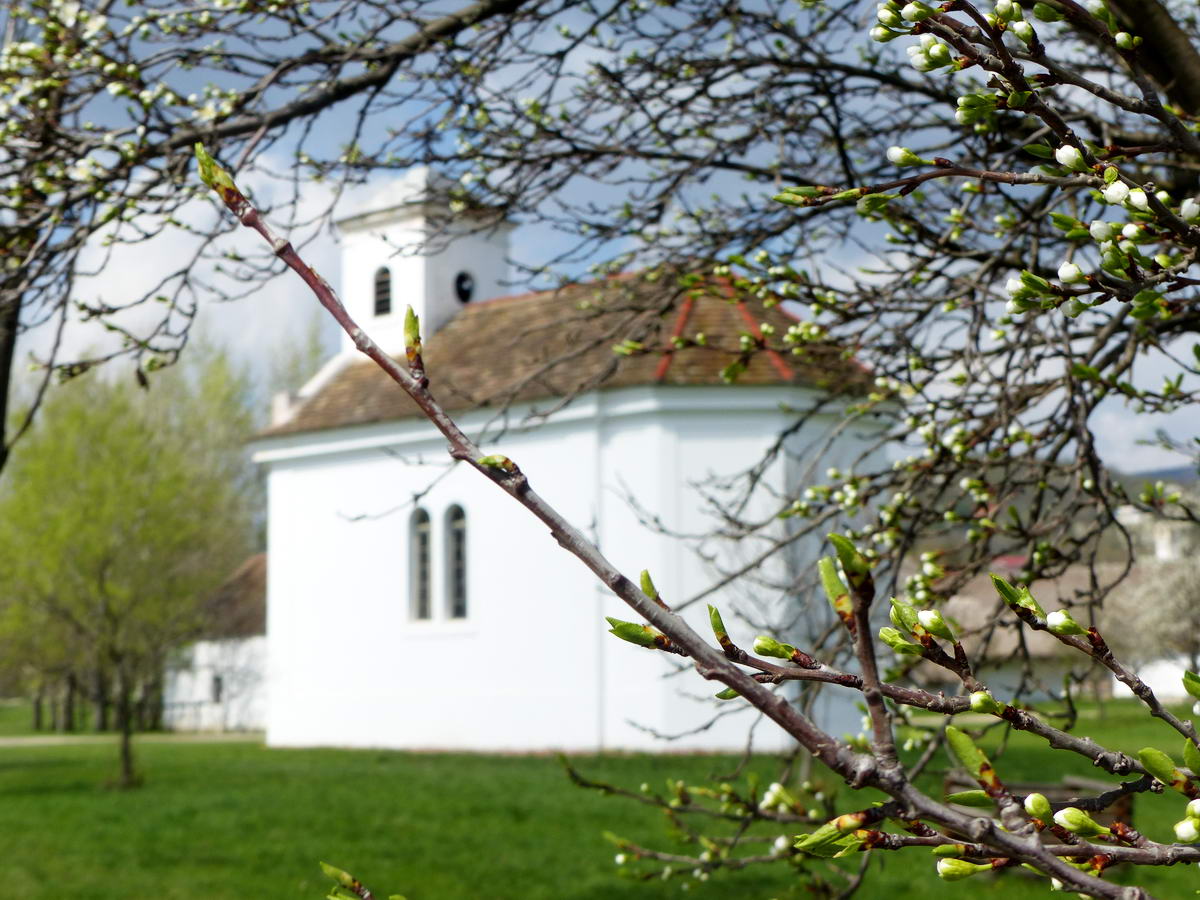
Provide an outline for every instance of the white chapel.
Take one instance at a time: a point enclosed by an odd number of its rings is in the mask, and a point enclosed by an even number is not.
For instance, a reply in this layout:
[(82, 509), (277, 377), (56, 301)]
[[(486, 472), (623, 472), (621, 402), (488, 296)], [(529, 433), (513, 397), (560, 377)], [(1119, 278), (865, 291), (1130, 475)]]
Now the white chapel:
[[(344, 339), (341, 349), (296, 396), (280, 401), (254, 450), (268, 484), (266, 736), (271, 746), (331, 746), (510, 751), (629, 749), (742, 749), (756, 714), (711, 701), (717, 688), (671, 658), (609, 636), (604, 616), (634, 616), (518, 505), (468, 467), (452, 464), (443, 441), (402, 392)], [(747, 340), (785, 331), (795, 321), (784, 311), (752, 299), (698, 295), (668, 298), (668, 287), (633, 278), (506, 297), (508, 227), (479, 230), (469, 216), (445, 234), (447, 207), (429, 173), (418, 169), (339, 220), (343, 249), (341, 297), (358, 323), (386, 349), (403, 358), (403, 310), (411, 304), (422, 322), (425, 364), (434, 394), (487, 450), (515, 459), (534, 485), (631, 577), (648, 568), (669, 605), (697, 596), (787, 533), (782, 519), (757, 536), (725, 541), (712, 495), (761, 463), (823, 381), (845, 377), (845, 366), (803, 364), (781, 352), (756, 353), (733, 386), (720, 378)], [(720, 606), (730, 624), (739, 611), (754, 621), (790, 618), (807, 598), (739, 582), (690, 605), (683, 613), (706, 634), (706, 601)], [(811, 477), (800, 451), (812, 437), (790, 434), (762, 469), (745, 517), (770, 521), (794, 486)], [(774, 556), (770, 582), (787, 583), (789, 566), (811, 565), (812, 555)], [(788, 743), (768, 722), (756, 729), (755, 747), (774, 750)], [(853, 459), (857, 442), (848, 436), (828, 464)], [(748, 646), (756, 633), (748, 624), (730, 628)], [(612, 349), (629, 338), (640, 343), (624, 355)]]

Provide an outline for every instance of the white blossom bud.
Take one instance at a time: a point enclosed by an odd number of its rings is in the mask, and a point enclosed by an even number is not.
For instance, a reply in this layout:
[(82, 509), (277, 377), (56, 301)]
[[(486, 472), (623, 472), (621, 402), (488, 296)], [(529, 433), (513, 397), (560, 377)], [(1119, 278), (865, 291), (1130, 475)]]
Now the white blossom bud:
[(1079, 149), (1071, 145), (1062, 145), (1055, 150), (1054, 155), (1059, 164), (1070, 169), (1078, 169), (1084, 167), (1083, 157)]
[(1200, 205), (1195, 198), (1188, 198), (1183, 201), (1180, 207), (1179, 217), (1190, 222), (1200, 218)]
[(1070, 284), (1085, 281), (1086, 277), (1081, 268), (1077, 264), (1067, 261), (1062, 263), (1058, 269), (1058, 277), (1061, 282), (1065, 284)]
[(1028, 45), (1032, 43), (1034, 36), (1034, 31), (1032, 25), (1028, 22), (1022, 19), (1013, 23), (1008, 30), (1024, 43)]
[(1140, 211), (1146, 211), (1149, 207), (1147, 195), (1141, 188), (1134, 188), (1128, 192), (1127, 203), (1132, 207)]
[(1200, 829), (1195, 819), (1188, 817), (1174, 824), (1174, 832), (1177, 840), (1181, 843), (1191, 844), (1200, 841)]
[(1115, 225), (1111, 223), (1100, 220), (1094, 220), (1089, 227), (1089, 232), (1092, 238), (1098, 242), (1103, 242), (1111, 239), (1114, 233)]
[(1102, 194), (1106, 202), (1114, 205), (1123, 203), (1130, 196), (1130, 191), (1127, 185), (1119, 181), (1115, 181), (1103, 189)]
[(1189, 801), (1186, 810), (1186, 814), (1189, 818), (1200, 819), (1200, 798)]
[(906, 148), (898, 146), (890, 146), (886, 153), (887, 159), (895, 165), (900, 166), (906, 166), (921, 165), (924, 161), (910, 150)]

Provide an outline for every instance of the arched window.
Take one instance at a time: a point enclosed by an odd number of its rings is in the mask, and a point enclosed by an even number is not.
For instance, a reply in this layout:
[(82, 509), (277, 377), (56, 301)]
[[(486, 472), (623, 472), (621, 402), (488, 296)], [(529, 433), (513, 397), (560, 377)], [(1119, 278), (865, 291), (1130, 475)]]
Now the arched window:
[(391, 313), (391, 273), (387, 267), (381, 267), (376, 271), (374, 279), (374, 313), (377, 317)]
[(423, 509), (417, 508), (410, 519), (409, 556), (410, 588), (410, 609), (412, 618), (416, 620), (427, 620), (431, 618), (431, 582), (430, 545), (431, 531), (429, 514)]
[(466, 513), (459, 505), (453, 505), (447, 510), (445, 522), (446, 548), (445, 583), (447, 587), (447, 609), (450, 619), (462, 619), (467, 617), (468, 610), (467, 589), (466, 532)]

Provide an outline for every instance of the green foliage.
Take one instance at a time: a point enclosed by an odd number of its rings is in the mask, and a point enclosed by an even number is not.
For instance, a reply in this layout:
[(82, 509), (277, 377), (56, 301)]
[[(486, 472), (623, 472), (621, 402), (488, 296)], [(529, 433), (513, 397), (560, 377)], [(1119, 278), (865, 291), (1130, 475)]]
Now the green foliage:
[(244, 459), (243, 445), (252, 423), (245, 401), (247, 386), (221, 355), (201, 352), (196, 364), (157, 375), (148, 391), (88, 374), (53, 390), (35, 427), (18, 446), (0, 492), (0, 557), (6, 561), (0, 576), (0, 658), (32, 679), (53, 680), (71, 674), (87, 685), (98, 675), (113, 688), (118, 717), (127, 719), (129, 698), (160, 683), (169, 654), (201, 632), (205, 599), (251, 549), (251, 511), (256, 491)]

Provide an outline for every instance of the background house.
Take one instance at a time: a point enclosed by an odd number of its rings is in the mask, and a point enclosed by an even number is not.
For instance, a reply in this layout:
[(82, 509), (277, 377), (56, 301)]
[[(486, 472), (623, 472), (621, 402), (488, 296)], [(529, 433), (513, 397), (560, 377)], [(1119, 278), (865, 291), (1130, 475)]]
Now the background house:
[[(655, 734), (681, 735), (671, 748), (742, 748), (752, 718), (746, 712), (712, 720), (715, 686), (674, 670), (667, 659), (610, 637), (603, 617), (631, 614), (536, 522), (467, 467), (451, 465), (442, 439), (403, 393), (344, 339), (341, 351), (294, 397), (276, 402), (274, 422), (254, 447), (268, 482), (268, 743), (276, 746), (329, 745), (512, 750), (662, 747)], [(735, 386), (722, 383), (721, 370), (740, 359), (739, 341), (796, 324), (787, 313), (756, 300), (698, 294), (671, 304), (668, 286), (631, 278), (505, 298), (507, 226), (474, 232), (469, 215), (440, 237), (433, 232), (447, 210), (427, 172), (418, 170), (339, 221), (344, 247), (342, 296), (354, 318), (388, 351), (403, 355), (402, 319), (406, 303), (421, 316), (426, 366), (435, 395), (487, 449), (516, 459), (540, 491), (627, 572), (649, 569), (669, 602), (677, 603), (709, 587), (717, 573), (752, 560), (785, 532), (783, 522), (741, 540), (721, 540), (713, 494), (753, 469), (758, 485), (741, 514), (768, 521), (807, 474), (803, 450), (824, 421), (786, 438), (780, 453), (767, 454), (814, 391), (852, 388), (863, 376), (830, 350), (798, 360), (774, 352), (753, 355)], [(746, 594), (727, 588), (708, 600), (767, 622), (809, 600), (760, 586)], [(812, 562), (814, 547), (799, 547), (768, 562), (762, 580), (788, 584), (795, 568)], [(861, 440), (848, 431), (823, 462), (845, 464), (859, 452)], [(843, 731), (859, 718), (848, 705), (822, 712), (831, 726)], [(654, 352), (614, 353), (613, 346), (632, 336)], [(703, 602), (685, 611), (696, 627), (708, 628)], [(428, 247), (424, 256), (399, 251), (415, 243)], [(764, 742), (781, 745), (777, 729), (767, 728)]]
[(205, 618), (209, 625), (204, 638), (184, 649), (167, 672), (164, 688), (163, 723), (167, 729), (187, 731), (224, 731), (261, 730), (265, 727), (267, 705), (266, 581), (267, 563), (265, 554), (256, 554), (241, 565), (206, 604)]

